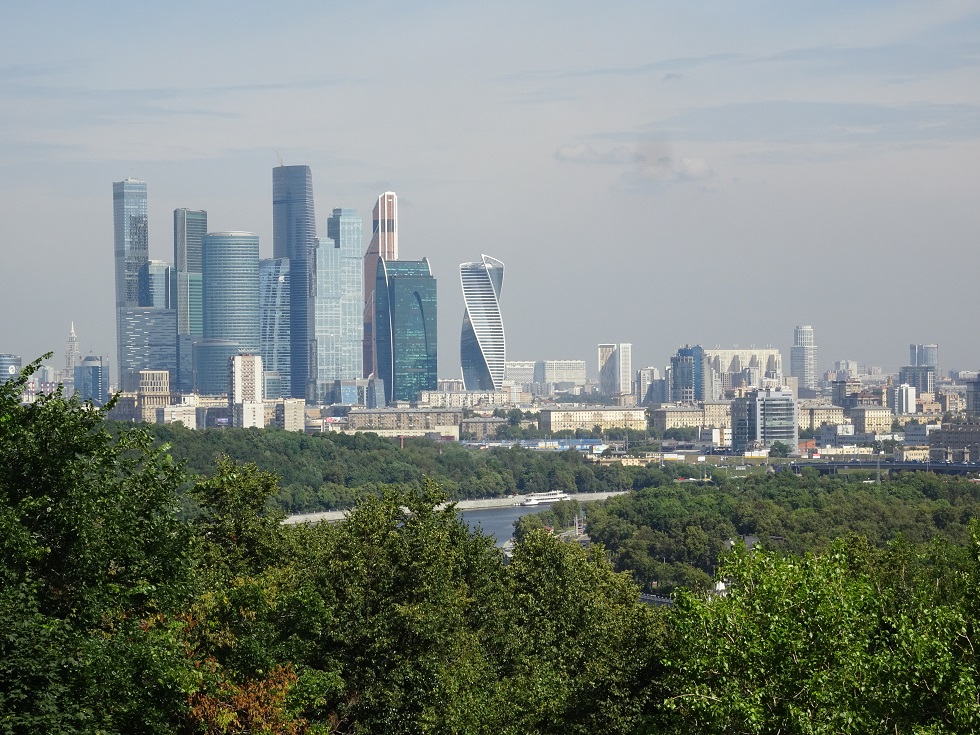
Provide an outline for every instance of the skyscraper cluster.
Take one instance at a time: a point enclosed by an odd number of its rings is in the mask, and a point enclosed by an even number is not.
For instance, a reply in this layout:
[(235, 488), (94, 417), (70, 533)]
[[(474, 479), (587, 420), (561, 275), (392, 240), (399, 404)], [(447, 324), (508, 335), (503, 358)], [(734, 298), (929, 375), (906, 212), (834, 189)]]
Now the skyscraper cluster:
[[(387, 401), (414, 400), (420, 390), (434, 390), (437, 385), (436, 283), (427, 260), (399, 261), (397, 234), (397, 196), (391, 191), (380, 195), (374, 208), (372, 237), (365, 253), (362, 243), (362, 221), (354, 209), (334, 208), (326, 221), (325, 236), (317, 237), (311, 169), (307, 166), (278, 166), (272, 170), (273, 258), (260, 261), (258, 235), (242, 231), (208, 232), (206, 210), (181, 208), (174, 211), (174, 265), (148, 259), (147, 183), (130, 179), (113, 184), (117, 338), (119, 386), (123, 391), (136, 391), (142, 370), (167, 370), (171, 386), (181, 393), (229, 394), (229, 367), (239, 355), (259, 355), (262, 368), (259, 383), (265, 398), (300, 398), (317, 403), (332, 403), (344, 382), (383, 379)], [(495, 381), (502, 379), (503, 335), (497, 310), (491, 361)], [(490, 259), (498, 268), (493, 293), (498, 295), (503, 265)]]

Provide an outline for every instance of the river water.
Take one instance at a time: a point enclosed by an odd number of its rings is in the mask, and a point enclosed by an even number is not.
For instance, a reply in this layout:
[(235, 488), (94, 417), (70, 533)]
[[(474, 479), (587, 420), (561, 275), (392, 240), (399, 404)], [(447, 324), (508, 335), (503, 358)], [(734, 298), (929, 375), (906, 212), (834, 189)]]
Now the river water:
[(501, 508), (483, 509), (463, 511), (459, 513), (460, 518), (473, 528), (494, 536), (497, 547), (501, 546), (513, 537), (513, 524), (516, 519), (527, 514), (546, 510), (548, 506), (539, 505), (530, 507), (520, 506), (510, 506)]

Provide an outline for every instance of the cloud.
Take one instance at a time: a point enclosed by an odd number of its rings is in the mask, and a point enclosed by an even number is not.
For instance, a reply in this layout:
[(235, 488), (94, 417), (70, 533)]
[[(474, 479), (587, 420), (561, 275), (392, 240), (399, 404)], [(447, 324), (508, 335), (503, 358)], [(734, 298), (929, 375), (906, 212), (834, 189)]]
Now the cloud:
[(557, 159), (564, 162), (594, 164), (629, 164), (639, 161), (638, 154), (626, 147), (622, 146), (600, 153), (587, 144), (564, 145), (556, 150), (555, 155)]
[(624, 146), (620, 146), (604, 151), (598, 151), (586, 143), (564, 145), (556, 151), (555, 156), (560, 161), (577, 164), (595, 164), (621, 167), (625, 169), (620, 175), (615, 188), (629, 191), (648, 190), (674, 185), (710, 179), (715, 174), (705, 159), (697, 157), (675, 157), (666, 143), (656, 140), (645, 140), (638, 143), (634, 149)]

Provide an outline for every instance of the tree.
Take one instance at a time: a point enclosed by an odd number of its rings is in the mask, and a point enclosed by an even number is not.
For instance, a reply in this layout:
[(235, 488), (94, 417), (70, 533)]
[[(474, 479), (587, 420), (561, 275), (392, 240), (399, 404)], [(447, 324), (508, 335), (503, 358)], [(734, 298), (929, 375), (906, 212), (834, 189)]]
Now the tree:
[(770, 446), (769, 456), (773, 458), (785, 458), (789, 456), (790, 447), (786, 444), (778, 440), (773, 442)]
[(174, 627), (158, 621), (184, 597), (189, 548), (185, 529), (177, 517), (177, 493), (184, 477), (163, 450), (151, 448), (152, 437), (142, 430), (127, 430), (113, 438), (104, 426), (105, 411), (60, 394), (41, 395), (31, 404), (21, 406), (19, 398), (30, 375), (40, 365), (37, 359), (11, 381), (0, 385), (0, 702), (5, 731), (37, 732), (90, 731), (166, 732), (181, 709), (189, 679)]

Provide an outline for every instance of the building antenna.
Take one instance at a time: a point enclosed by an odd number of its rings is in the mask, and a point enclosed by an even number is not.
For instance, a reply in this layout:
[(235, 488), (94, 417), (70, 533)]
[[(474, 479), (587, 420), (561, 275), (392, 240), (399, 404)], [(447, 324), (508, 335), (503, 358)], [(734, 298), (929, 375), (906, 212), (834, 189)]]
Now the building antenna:
[(285, 165), (281, 156), (277, 149), (276, 153), (279, 163), (281, 167), (284, 167)]

